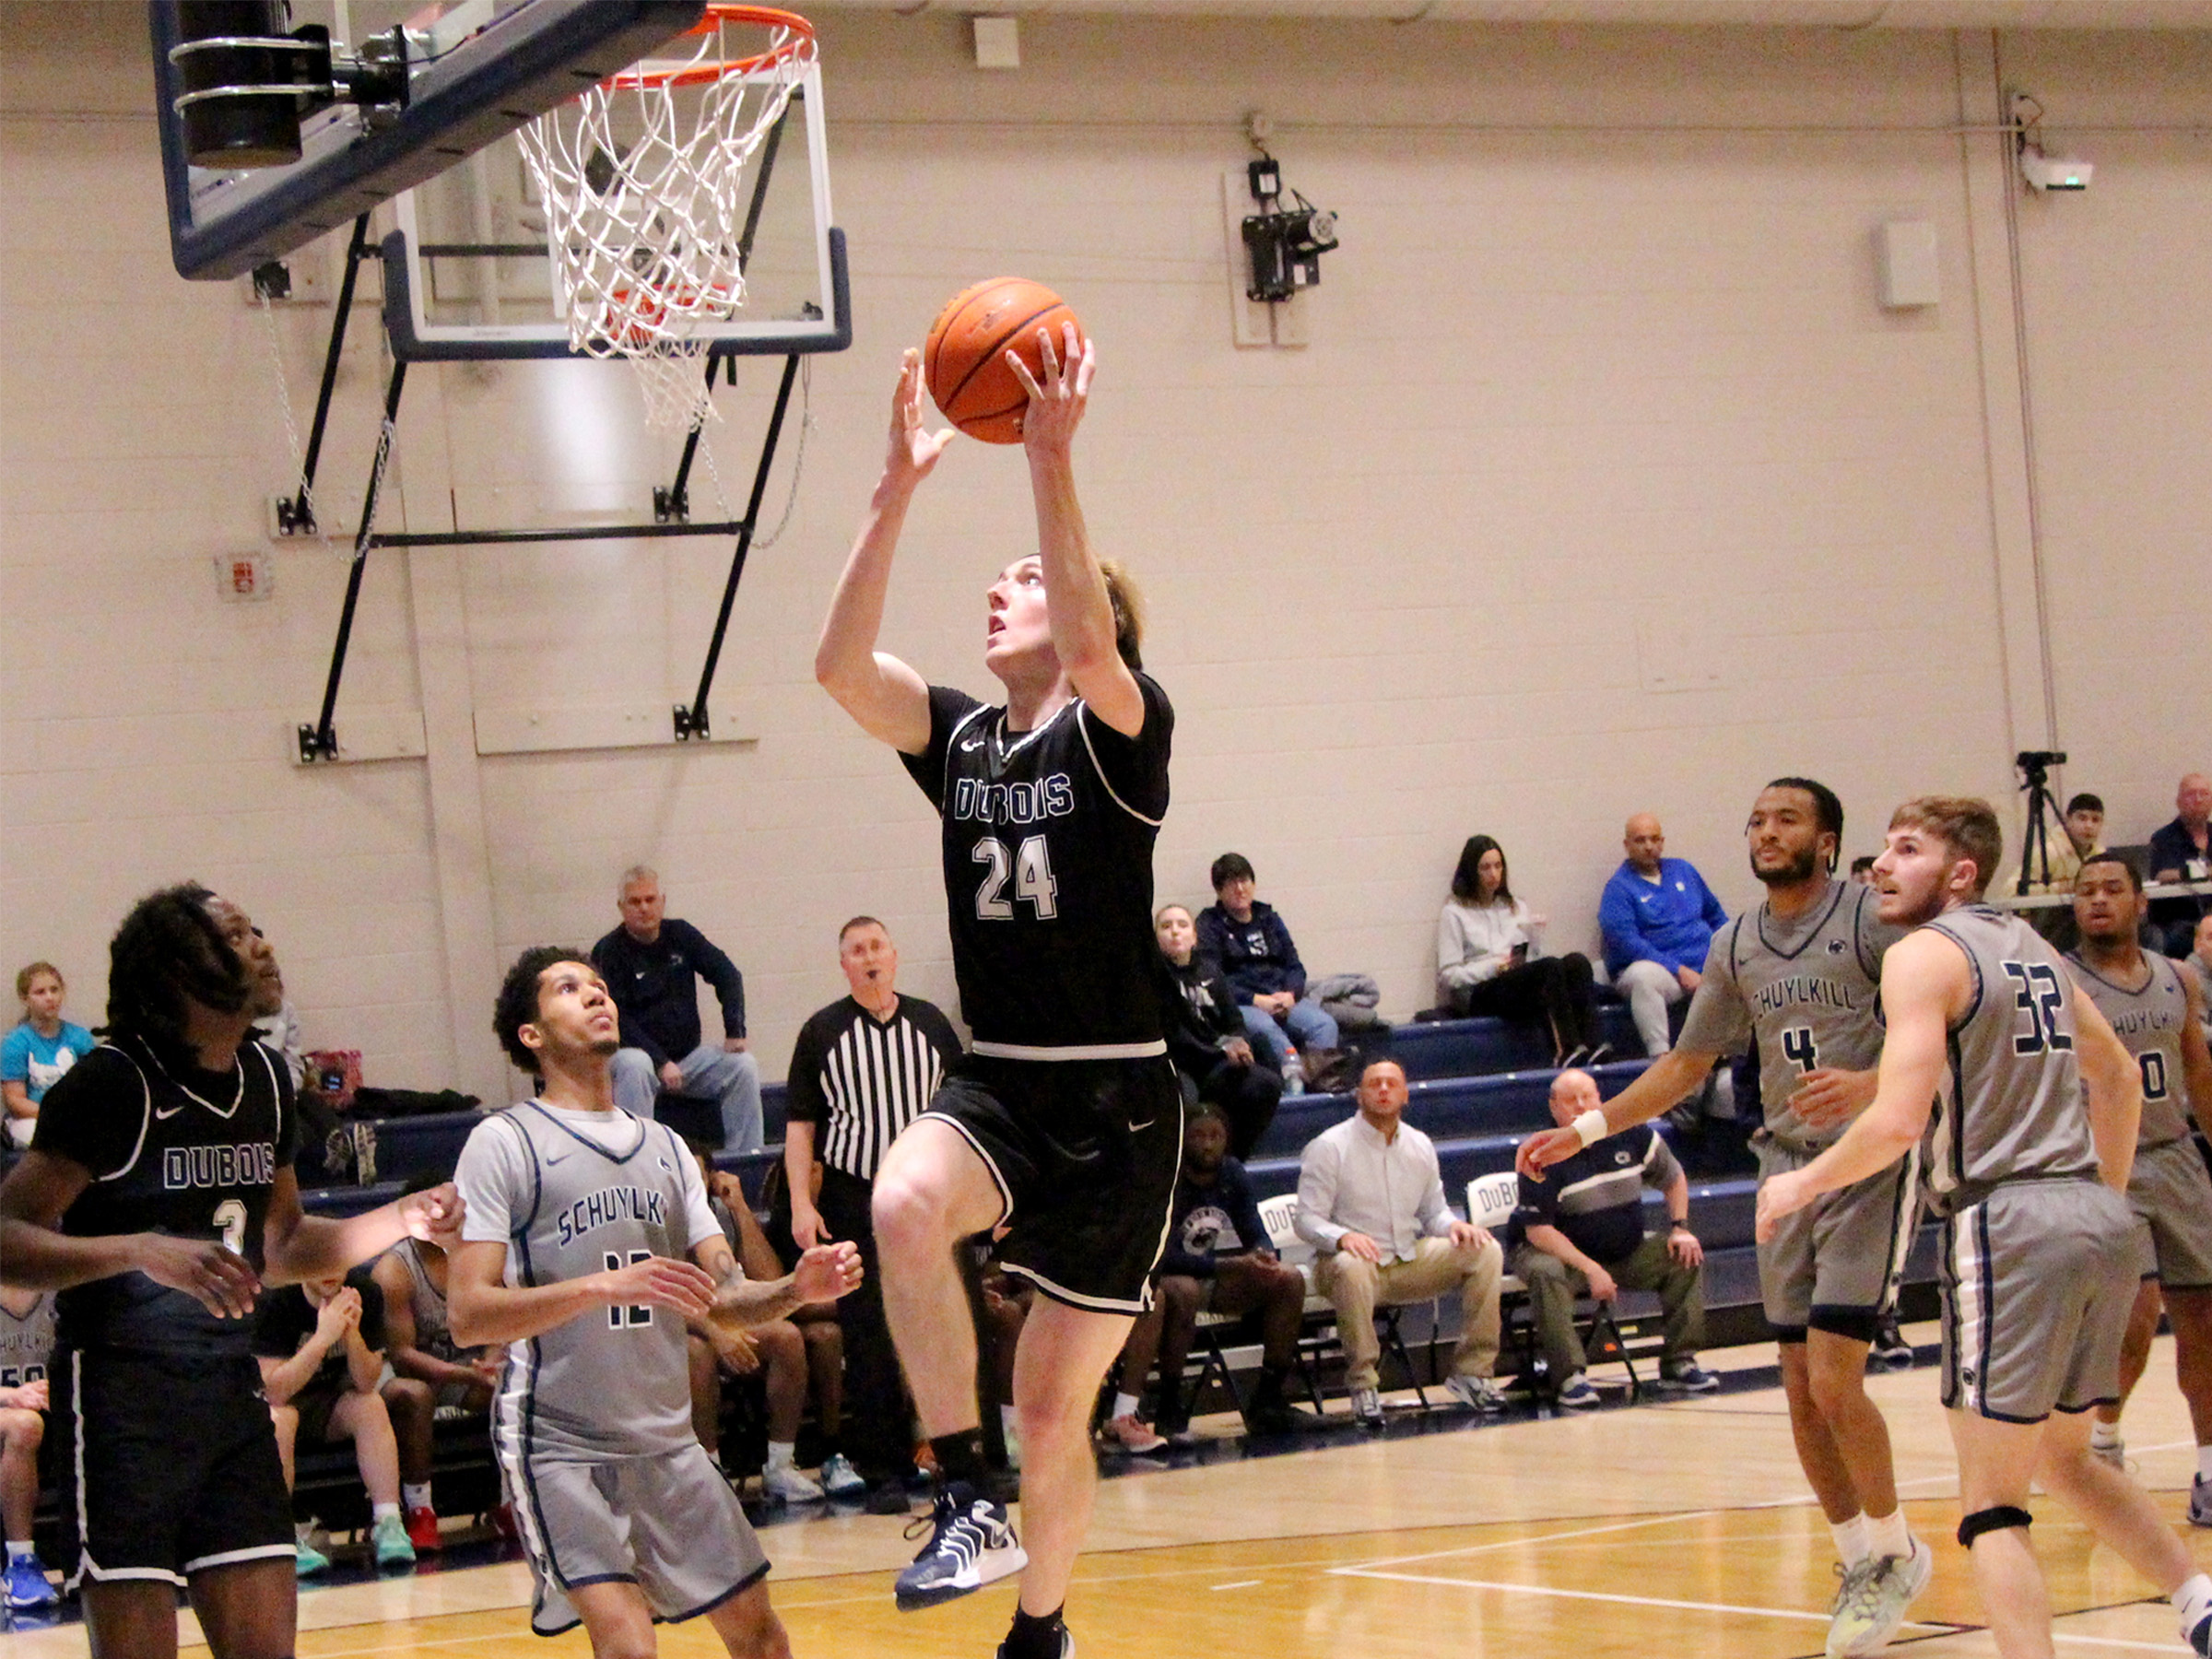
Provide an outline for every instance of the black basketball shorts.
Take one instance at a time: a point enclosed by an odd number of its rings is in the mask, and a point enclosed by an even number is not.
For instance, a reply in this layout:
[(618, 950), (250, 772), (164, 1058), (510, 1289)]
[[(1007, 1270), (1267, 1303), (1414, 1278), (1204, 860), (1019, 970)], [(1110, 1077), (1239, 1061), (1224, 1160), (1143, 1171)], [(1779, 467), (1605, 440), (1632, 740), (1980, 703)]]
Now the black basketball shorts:
[(949, 1123), (983, 1159), (1000, 1191), (1008, 1232), (996, 1247), (997, 1261), (1055, 1300), (1088, 1311), (1135, 1315), (1149, 1304), (1148, 1279), (1164, 1246), (1182, 1146), (1182, 1096), (1172, 1064), (1165, 1057), (1047, 1062), (970, 1055), (942, 1086), (924, 1115)]
[(296, 1552), (290, 1506), (257, 1364), (250, 1356), (211, 1358), (60, 1350), (52, 1370), (52, 1434), (61, 1453), (60, 1506), (65, 1559), (75, 1558), (68, 1583), (148, 1580), (180, 1585), (203, 1571), (265, 1559), (290, 1559)]

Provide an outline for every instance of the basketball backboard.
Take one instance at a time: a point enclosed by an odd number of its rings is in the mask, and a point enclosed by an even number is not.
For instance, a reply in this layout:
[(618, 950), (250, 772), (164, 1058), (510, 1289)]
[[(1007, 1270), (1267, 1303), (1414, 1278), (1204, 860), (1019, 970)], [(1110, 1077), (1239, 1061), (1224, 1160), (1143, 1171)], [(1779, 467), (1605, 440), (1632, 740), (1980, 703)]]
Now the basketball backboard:
[[(394, 232), (384, 240), (385, 321), (395, 356), (416, 360), (564, 357), (571, 353), (569, 322), (558, 303), (547, 249), (546, 208), (515, 138), (499, 139), (396, 198)], [(832, 226), (819, 67), (809, 67), (779, 124), (749, 162), (743, 306), (729, 320), (699, 324), (692, 336), (718, 355), (840, 351), (851, 340), (842, 241)]]
[[(173, 262), (182, 276), (201, 280), (231, 277), (297, 249), (442, 171), (700, 22), (705, 0), (326, 0), (209, 6), (202, 0), (151, 0), (149, 11)], [(210, 94), (188, 90), (174, 53), (209, 37), (266, 34), (286, 25), (325, 28), (341, 56), (375, 46), (404, 62), (406, 96), (374, 114), (344, 100), (312, 109), (299, 124), (299, 159), (246, 168), (194, 167), (178, 98)]]

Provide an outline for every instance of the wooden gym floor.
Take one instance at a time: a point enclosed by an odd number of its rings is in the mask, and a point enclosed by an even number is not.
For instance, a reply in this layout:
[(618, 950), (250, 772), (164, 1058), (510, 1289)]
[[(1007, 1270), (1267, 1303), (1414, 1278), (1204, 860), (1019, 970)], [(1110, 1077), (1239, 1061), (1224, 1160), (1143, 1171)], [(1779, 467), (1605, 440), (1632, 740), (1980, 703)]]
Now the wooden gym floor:
[[(1455, 1429), (1465, 1415), (1418, 1425), (1406, 1417), (1382, 1439), (1336, 1435), (1310, 1451), (1131, 1472), (1105, 1481), (1071, 1600), (1071, 1624), (1084, 1659), (1190, 1659), (1191, 1655), (1381, 1659), (1583, 1659), (1658, 1654), (1691, 1659), (1779, 1659), (1821, 1653), (1833, 1556), (1824, 1524), (1804, 1491), (1789, 1437), (1769, 1346), (1707, 1356), (1746, 1384), (1708, 1399)], [(913, 1550), (898, 1520), (853, 1515), (764, 1528), (779, 1606), (799, 1659), (983, 1659), (1003, 1634), (1014, 1597), (1010, 1583), (931, 1612), (901, 1616), (890, 1606), (890, 1577)], [(502, 1659), (588, 1653), (580, 1632), (548, 1642), (527, 1633), (525, 1570), (510, 1563), (310, 1591), (301, 1595), (300, 1659)], [(1955, 1546), (1955, 1476), (1932, 1365), (1869, 1379), (1891, 1425), (1899, 1478), (1916, 1531), (1936, 1549), (1936, 1577), (1897, 1646), (1915, 1659), (1992, 1654), (1962, 1552)], [(2052, 1582), (2061, 1654), (2183, 1653), (2170, 1608), (2054, 1503), (2039, 1502), (2035, 1538)], [(2178, 1525), (2195, 1460), (2164, 1338), (2126, 1423), (2131, 1462)], [(85, 1653), (81, 1625), (0, 1641), (22, 1659)], [(663, 1653), (708, 1657), (723, 1651), (704, 1621), (661, 1630)], [(2212, 1533), (2191, 1533), (2194, 1553), (2212, 1566)]]

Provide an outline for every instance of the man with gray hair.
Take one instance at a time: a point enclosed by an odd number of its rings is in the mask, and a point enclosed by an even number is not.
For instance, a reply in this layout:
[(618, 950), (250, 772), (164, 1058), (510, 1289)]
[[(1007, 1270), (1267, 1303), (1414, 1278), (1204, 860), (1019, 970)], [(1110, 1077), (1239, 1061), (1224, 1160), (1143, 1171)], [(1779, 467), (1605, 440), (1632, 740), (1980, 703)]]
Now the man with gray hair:
[[(759, 1151), (764, 1140), (759, 1064), (748, 1052), (742, 975), (728, 957), (685, 920), (665, 918), (665, 898), (656, 872), (640, 864), (624, 872), (618, 894), (623, 924), (599, 939), (591, 955), (619, 1012), (621, 1047), (612, 1059), (616, 1104), (641, 1118), (653, 1119), (659, 1094), (673, 1091), (716, 1098), (722, 1116), (724, 1151)], [(703, 978), (713, 987), (722, 1007), (725, 1034), (719, 1045), (703, 1042), (695, 981)]]

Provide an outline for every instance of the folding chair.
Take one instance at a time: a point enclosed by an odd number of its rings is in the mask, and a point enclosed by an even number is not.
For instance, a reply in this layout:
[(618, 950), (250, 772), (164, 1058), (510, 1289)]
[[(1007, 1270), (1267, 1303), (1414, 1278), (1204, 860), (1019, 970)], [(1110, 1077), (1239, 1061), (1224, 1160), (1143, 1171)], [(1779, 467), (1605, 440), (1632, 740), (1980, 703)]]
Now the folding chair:
[[(1322, 1409), (1315, 1362), (1319, 1355), (1342, 1346), (1333, 1302), (1315, 1289), (1313, 1247), (1296, 1234), (1297, 1198), (1293, 1193), (1263, 1200), (1258, 1208), (1278, 1258), (1298, 1268), (1308, 1288), (1304, 1313), (1308, 1328), (1324, 1321), (1325, 1328), (1302, 1329), (1299, 1346), (1300, 1376), (1316, 1410)], [(1382, 1352), (1400, 1364), (1424, 1412), (1431, 1407), (1398, 1325), (1406, 1304), (1379, 1304), (1376, 1311), (1376, 1335)], [(1433, 1367), (1438, 1325), (1435, 1300), (1431, 1299), (1431, 1362)]]
[[(1641, 1400), (1641, 1385), (1638, 1372), (1608, 1304), (1586, 1298), (1578, 1303), (1577, 1322), (1582, 1330), (1586, 1358), (1593, 1363), (1618, 1360), (1628, 1371), (1631, 1404)], [(1494, 1230), (1504, 1228), (1518, 1205), (1518, 1175), (1510, 1169), (1472, 1178), (1465, 1190), (1469, 1220)], [(1520, 1354), (1522, 1377), (1533, 1378), (1536, 1362), (1535, 1329), (1530, 1320), (1514, 1320), (1513, 1313), (1528, 1311), (1527, 1285), (1516, 1275), (1507, 1273), (1500, 1279), (1500, 1318), (1502, 1330)]]

